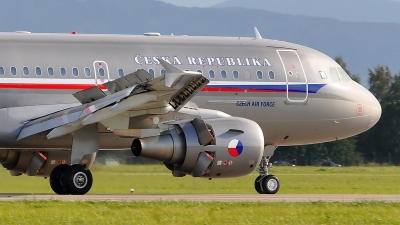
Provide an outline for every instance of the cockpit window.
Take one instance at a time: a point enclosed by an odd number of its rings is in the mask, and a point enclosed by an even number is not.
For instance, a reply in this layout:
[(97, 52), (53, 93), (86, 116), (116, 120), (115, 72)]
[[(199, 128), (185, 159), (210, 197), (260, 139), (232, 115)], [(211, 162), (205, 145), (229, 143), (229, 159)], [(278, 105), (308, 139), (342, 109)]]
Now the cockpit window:
[(332, 82), (340, 82), (339, 76), (336, 68), (335, 67), (331, 67), (329, 70), (330, 75), (332, 80), (334, 81)]
[(347, 82), (352, 80), (348, 74), (346, 73), (342, 67), (341, 67), (336, 68), (338, 69), (340, 78), (342, 82)]

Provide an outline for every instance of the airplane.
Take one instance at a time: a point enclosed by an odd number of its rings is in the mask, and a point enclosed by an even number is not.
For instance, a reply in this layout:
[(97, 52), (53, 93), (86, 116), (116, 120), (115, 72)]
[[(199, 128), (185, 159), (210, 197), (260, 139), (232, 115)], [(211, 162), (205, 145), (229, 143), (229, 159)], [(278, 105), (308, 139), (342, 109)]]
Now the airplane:
[(375, 97), (365, 88), (352, 80), (334, 60), (319, 51), (300, 45), (281, 41), (264, 39), (255, 27), (255, 37), (203, 37), (168, 35), (157, 33), (147, 33), (140, 35), (70, 34), (55, 34), (20, 32), (0, 33), (0, 161), (13, 177), (25, 174), (29, 176), (49, 177), (50, 188), (57, 194), (83, 195), (90, 191), (94, 180), (90, 169), (99, 150), (131, 149), (133, 155), (161, 161), (174, 177), (192, 176), (212, 179), (217, 178), (231, 178), (247, 175), (256, 170), (260, 173), (253, 185), (259, 194), (276, 194), (280, 188), (279, 178), (269, 173), (269, 160), (278, 146), (302, 145), (334, 141), (346, 138), (368, 130), (378, 121), (381, 115), (381, 106)]

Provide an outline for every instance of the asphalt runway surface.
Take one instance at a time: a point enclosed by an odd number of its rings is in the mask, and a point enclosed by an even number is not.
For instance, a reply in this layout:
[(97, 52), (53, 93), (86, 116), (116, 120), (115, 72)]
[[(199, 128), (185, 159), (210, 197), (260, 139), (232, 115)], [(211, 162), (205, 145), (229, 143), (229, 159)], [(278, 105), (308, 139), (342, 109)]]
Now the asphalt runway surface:
[(103, 194), (105, 195), (97, 194), (91, 194), (78, 196), (68, 195), (29, 194), (0, 194), (0, 201), (10, 201), (33, 200), (50, 200), (73, 201), (177, 201), (216, 202), (316, 202), (320, 201), (325, 202), (350, 202), (373, 201), (400, 202), (400, 195), (372, 195), (350, 194), (282, 194), (270, 195), (248, 194), (181, 194), (183, 195), (175, 194), (161, 194), (157, 195), (143, 194), (115, 195)]

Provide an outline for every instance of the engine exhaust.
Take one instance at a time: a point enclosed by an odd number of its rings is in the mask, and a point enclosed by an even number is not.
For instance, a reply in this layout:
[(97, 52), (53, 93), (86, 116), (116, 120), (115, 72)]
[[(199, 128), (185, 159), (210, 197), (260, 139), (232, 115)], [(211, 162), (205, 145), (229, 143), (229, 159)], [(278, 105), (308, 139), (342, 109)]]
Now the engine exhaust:
[(133, 154), (136, 156), (152, 159), (164, 162), (170, 162), (173, 157), (174, 153), (174, 143), (172, 137), (169, 135), (159, 135), (161, 136), (156, 136), (140, 139), (135, 139), (132, 143), (131, 149)]

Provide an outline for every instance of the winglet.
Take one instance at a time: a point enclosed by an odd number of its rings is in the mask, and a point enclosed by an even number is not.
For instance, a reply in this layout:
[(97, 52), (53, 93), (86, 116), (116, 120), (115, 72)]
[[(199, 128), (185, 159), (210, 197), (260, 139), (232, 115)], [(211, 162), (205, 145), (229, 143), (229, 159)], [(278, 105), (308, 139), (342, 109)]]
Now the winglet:
[(258, 27), (254, 27), (254, 28), (256, 39), (263, 39), (257, 28)]
[(158, 59), (158, 60), (162, 66), (163, 66), (166, 71), (165, 72), (165, 86), (170, 87), (177, 83), (176, 82), (180, 80), (180, 78), (184, 75), (201, 75), (201, 73), (190, 71), (183, 71), (180, 69), (172, 65), (166, 61), (162, 59)]

